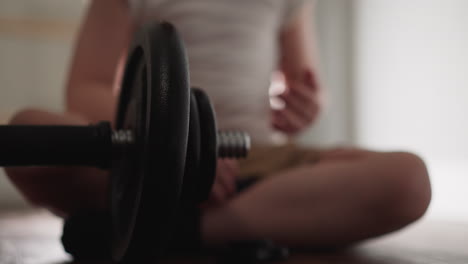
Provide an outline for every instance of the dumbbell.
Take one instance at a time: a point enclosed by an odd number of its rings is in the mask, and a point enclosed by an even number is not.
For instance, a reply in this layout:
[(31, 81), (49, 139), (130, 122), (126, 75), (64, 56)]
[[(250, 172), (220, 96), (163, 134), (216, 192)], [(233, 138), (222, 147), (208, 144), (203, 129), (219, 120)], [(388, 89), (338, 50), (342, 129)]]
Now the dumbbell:
[(109, 170), (111, 177), (110, 196), (111, 253), (114, 260), (130, 260), (136, 256), (151, 258), (163, 248), (171, 228), (179, 204), (188, 202), (199, 203), (208, 197), (215, 175), (217, 158), (238, 158), (246, 156), (250, 145), (249, 137), (244, 132), (217, 132), (214, 111), (207, 95), (200, 89), (190, 89), (187, 59), (183, 45), (174, 27), (167, 23), (154, 23), (143, 27), (137, 33), (130, 49), (122, 83), (114, 127), (108, 121), (86, 126), (0, 126), (0, 166), (89, 166)]

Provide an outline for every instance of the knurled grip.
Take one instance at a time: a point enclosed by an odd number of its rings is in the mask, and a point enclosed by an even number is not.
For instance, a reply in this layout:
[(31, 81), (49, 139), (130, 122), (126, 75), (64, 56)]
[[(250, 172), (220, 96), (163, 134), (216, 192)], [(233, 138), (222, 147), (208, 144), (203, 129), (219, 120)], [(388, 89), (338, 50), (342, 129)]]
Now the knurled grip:
[(46, 126), (24, 125), (0, 126), (0, 166), (4, 167), (25, 166), (86, 166), (102, 168), (104, 169), (109, 168), (112, 158), (112, 131), (109, 123), (103, 122), (96, 125), (84, 126)]

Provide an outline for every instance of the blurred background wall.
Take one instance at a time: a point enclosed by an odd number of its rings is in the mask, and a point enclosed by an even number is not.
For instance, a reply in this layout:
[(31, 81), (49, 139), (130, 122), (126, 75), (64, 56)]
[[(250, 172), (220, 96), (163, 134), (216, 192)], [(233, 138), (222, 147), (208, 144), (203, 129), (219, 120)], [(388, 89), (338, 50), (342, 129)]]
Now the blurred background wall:
[[(425, 158), (429, 166), (434, 187), (434, 201), (430, 210), (430, 217), (468, 219), (468, 195), (464, 188), (468, 185), (468, 120), (464, 117), (468, 112), (468, 47), (467, 15), (468, 0), (318, 0), (316, 15), (322, 75), (329, 97), (328, 105), (318, 124), (302, 135), (302, 143), (309, 145), (330, 146), (356, 144), (379, 150), (405, 149), (416, 152)], [(5, 122), (12, 112), (27, 106), (35, 106), (52, 110), (61, 110), (63, 106), (63, 89), (73, 41), (87, 1), (67, 0), (1, 0), (0, 5), (0, 122)], [(3, 174), (0, 174), (0, 207), (21, 206), (25, 204)]]
[(360, 145), (386, 150), (397, 149), (405, 149), (416, 152), (426, 160), (430, 170), (434, 191), (434, 197), (431, 209), (432, 215), (439, 217), (461, 217), (468, 220), (468, 191), (468, 129), (468, 17), (465, 13), (468, 9), (468, 1), (462, 0), (354, 0), (354, 9), (353, 58), (352, 62), (354, 98), (354, 142)]

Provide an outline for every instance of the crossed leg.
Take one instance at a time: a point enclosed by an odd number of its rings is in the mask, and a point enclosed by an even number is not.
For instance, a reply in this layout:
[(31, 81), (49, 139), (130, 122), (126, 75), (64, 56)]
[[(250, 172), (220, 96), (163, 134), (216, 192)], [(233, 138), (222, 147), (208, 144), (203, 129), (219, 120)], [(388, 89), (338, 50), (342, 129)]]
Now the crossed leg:
[(291, 246), (324, 248), (346, 246), (350, 244), (397, 230), (415, 221), (425, 213), (431, 198), (431, 191), (427, 169), (423, 161), (413, 154), (401, 152), (385, 153), (349, 149), (323, 152), (319, 163), (314, 165), (305, 165), (268, 177), (222, 207), (205, 212), (202, 221), (202, 232), (205, 243), (215, 244), (233, 240), (259, 239), (266, 238)]
[[(400, 229), (420, 218), (425, 213), (431, 198), (431, 191), (427, 169), (423, 161), (413, 154), (401, 152), (385, 153), (374, 152), (363, 150), (352, 149), (322, 152), (319, 164), (300, 166), (268, 177), (219, 208), (205, 211), (202, 220), (202, 230), (203, 240), (208, 244), (215, 244), (235, 240), (244, 240), (268, 238), (291, 246), (308, 247), (330, 247), (343, 246)], [(62, 215), (81, 209), (104, 208), (107, 200), (108, 175), (103, 171), (87, 168), (7, 168), (7, 174), (32, 204), (52, 206), (52, 210)], [(11, 124), (61, 124), (80, 125), (87, 124), (86, 119), (71, 115), (60, 115), (34, 110), (26, 110), (16, 115), (12, 120)]]

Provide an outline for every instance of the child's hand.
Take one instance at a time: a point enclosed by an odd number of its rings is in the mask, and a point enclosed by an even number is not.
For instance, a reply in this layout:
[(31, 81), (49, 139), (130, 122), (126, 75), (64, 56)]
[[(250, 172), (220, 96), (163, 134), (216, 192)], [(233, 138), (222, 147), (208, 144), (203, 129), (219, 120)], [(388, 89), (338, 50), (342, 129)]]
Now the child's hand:
[(217, 171), (215, 181), (212, 188), (209, 200), (201, 206), (206, 207), (212, 207), (221, 205), (227, 201), (235, 195), (236, 191), (236, 180), (238, 176), (239, 172), (238, 163), (234, 160), (225, 160), (219, 159), (217, 165)]
[(272, 124), (274, 128), (289, 135), (294, 135), (301, 132), (316, 120), (320, 112), (322, 103), (321, 92), (312, 72), (310, 71), (306, 71), (303, 78), (301, 78), (294, 80), (286, 80), (286, 90), (278, 96), (284, 103), (284, 108), (272, 110)]

